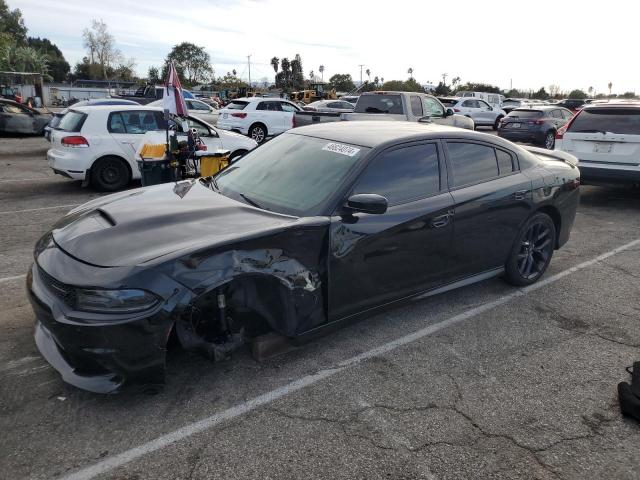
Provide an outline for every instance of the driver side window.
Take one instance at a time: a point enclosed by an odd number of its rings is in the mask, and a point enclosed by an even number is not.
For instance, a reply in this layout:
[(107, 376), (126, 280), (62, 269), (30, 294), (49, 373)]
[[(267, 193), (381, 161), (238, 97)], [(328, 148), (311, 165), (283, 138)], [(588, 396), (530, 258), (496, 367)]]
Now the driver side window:
[(426, 114), (430, 114), (431, 117), (436, 118), (443, 118), (445, 115), (444, 108), (434, 99), (430, 97), (423, 97), (424, 110)]
[(204, 125), (198, 122), (193, 119), (190, 118), (187, 120), (189, 129), (194, 128), (200, 136), (204, 137), (205, 136), (213, 135), (214, 136), (218, 136), (215, 132)]

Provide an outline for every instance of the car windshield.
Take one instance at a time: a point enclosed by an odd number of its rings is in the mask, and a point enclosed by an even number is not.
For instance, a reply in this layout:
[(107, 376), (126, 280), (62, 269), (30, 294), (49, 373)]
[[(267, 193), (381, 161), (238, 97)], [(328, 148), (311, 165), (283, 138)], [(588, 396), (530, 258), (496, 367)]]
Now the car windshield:
[(62, 118), (56, 129), (69, 132), (79, 132), (86, 117), (84, 113), (73, 111), (68, 111)]
[(617, 134), (640, 135), (640, 108), (593, 108), (582, 110), (571, 124), (568, 131), (577, 133), (582, 132), (586, 133), (593, 132), (609, 132)]
[(371, 149), (318, 138), (294, 134), (284, 134), (255, 149), (216, 176), (214, 184), (222, 194), (275, 212), (300, 216), (310, 216), (322, 214), (322, 208), (343, 182), (347, 175), (358, 162)]
[(243, 101), (233, 101), (228, 104), (226, 108), (230, 110), (242, 110), (247, 106), (249, 102)]

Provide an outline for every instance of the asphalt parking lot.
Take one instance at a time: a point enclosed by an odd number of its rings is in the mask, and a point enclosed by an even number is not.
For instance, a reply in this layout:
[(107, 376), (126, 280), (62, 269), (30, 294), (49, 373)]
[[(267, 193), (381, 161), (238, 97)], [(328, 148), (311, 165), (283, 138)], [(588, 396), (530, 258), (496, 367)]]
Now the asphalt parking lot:
[(196, 355), (177, 351), (170, 354), (166, 389), (161, 394), (92, 395), (69, 386), (40, 358), (32, 337), (33, 315), (24, 292), (24, 276), (31, 261), (33, 244), (57, 218), (74, 206), (102, 194), (52, 173), (45, 163), (46, 141), (30, 137), (18, 139), (0, 138), (0, 478), (201, 479), (255, 478), (266, 479), (468, 479), (472, 478), (571, 479), (640, 479), (640, 424), (620, 416), (616, 391), (617, 382), (630, 379), (624, 369), (640, 357), (640, 189), (582, 187), (581, 203), (569, 244), (556, 253), (542, 282), (521, 291), (497, 279), (409, 304), (372, 317), (281, 356), (257, 363), (247, 351), (238, 352), (232, 359), (216, 365)]

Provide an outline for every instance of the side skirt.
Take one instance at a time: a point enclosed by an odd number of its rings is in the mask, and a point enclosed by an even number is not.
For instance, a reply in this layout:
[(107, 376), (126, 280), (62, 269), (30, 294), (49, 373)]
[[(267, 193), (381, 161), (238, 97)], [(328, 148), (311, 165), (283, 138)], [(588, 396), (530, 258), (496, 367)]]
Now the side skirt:
[(356, 323), (369, 317), (373, 314), (392, 308), (411, 301), (415, 301), (486, 280), (500, 275), (504, 273), (504, 266), (474, 275), (462, 279), (439, 287), (397, 299), (375, 307), (370, 308), (358, 313), (350, 315), (318, 327), (303, 333), (291, 339), (292, 343), (297, 344), (305, 343), (314, 339), (332, 332), (347, 325)]

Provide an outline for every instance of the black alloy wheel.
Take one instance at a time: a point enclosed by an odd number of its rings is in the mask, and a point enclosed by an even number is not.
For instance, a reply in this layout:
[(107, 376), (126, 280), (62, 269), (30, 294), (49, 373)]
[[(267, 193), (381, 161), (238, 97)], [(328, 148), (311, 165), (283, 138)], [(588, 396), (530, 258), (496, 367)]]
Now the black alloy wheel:
[(540, 212), (532, 217), (521, 230), (505, 267), (505, 276), (508, 282), (518, 286), (525, 286), (536, 282), (545, 272), (552, 258), (555, 243), (556, 233), (555, 225), (549, 216)]

